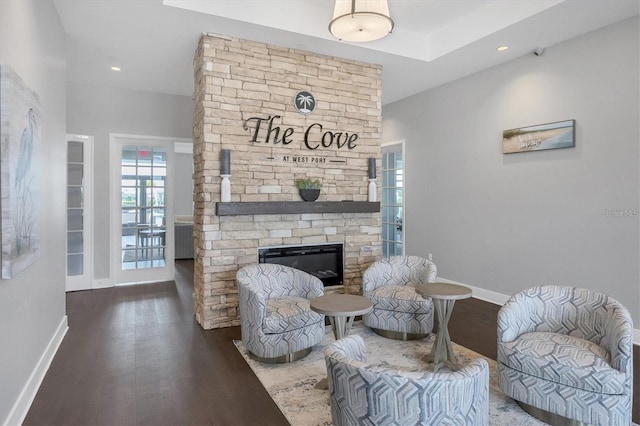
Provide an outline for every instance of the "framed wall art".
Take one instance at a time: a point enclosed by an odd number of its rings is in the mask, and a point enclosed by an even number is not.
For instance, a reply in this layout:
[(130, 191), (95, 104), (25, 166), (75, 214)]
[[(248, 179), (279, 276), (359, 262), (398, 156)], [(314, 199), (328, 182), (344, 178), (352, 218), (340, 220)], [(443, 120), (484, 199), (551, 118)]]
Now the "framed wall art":
[(504, 154), (555, 149), (575, 147), (575, 119), (567, 120), (518, 128), (514, 129), (504, 130), (502, 144)]
[(40, 256), (41, 233), (40, 229), (41, 215), (41, 168), (40, 161), (42, 116), (39, 97), (37, 93), (25, 85), (20, 76), (9, 65), (0, 65), (0, 147), (1, 151), (0, 166), (1, 254), (1, 279), (9, 279), (35, 262)]

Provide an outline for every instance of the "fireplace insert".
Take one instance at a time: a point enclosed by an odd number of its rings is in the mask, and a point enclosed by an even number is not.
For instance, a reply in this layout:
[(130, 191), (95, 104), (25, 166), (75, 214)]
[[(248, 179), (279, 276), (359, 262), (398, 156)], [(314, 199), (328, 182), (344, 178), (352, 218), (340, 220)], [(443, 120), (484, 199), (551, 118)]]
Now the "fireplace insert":
[(259, 263), (268, 263), (279, 264), (292, 267), (303, 271), (315, 276), (321, 280), (325, 287), (331, 286), (342, 285), (344, 268), (343, 263), (343, 244), (322, 244), (318, 245), (292, 246), (282, 246), (258, 248), (258, 253)]

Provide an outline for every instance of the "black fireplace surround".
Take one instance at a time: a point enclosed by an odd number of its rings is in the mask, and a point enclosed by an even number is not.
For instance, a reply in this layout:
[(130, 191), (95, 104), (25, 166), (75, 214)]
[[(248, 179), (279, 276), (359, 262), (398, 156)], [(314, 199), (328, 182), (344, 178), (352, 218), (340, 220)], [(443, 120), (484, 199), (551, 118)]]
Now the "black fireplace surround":
[(291, 246), (282, 246), (258, 248), (258, 253), (259, 263), (266, 263), (279, 264), (292, 267), (303, 271), (315, 276), (321, 280), (325, 287), (332, 286), (343, 285), (343, 279), (344, 268), (343, 257), (343, 244), (321, 244), (319, 245)]

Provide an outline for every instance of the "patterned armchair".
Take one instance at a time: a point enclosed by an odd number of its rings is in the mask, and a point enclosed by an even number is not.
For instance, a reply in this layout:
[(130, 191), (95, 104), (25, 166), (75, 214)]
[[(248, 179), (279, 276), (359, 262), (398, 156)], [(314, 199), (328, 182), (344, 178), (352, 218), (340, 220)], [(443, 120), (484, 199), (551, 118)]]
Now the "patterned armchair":
[(236, 277), (239, 293), (239, 301), (242, 341), (252, 357), (265, 362), (288, 362), (297, 360), (309, 354), (312, 346), (321, 342), (324, 334), (324, 316), (310, 310), (310, 299), (324, 295), (324, 287), (319, 279), (305, 272), (286, 266), (274, 264), (254, 264), (243, 267), (237, 272)]
[(547, 422), (556, 415), (595, 425), (629, 425), (631, 420), (632, 374), (632, 320), (627, 310), (617, 301), (603, 294), (580, 288), (556, 286), (541, 286), (519, 292), (511, 297), (498, 313), (498, 367), (499, 385), (503, 392), (521, 403), (527, 412)]
[(434, 308), (432, 300), (421, 296), (415, 292), (415, 285), (424, 282), (436, 282), (437, 270), (435, 264), (426, 259), (414, 256), (392, 256), (375, 262), (363, 273), (363, 295), (371, 300), (374, 310), (369, 314), (363, 316), (364, 324), (371, 328), (377, 333), (387, 337), (402, 339), (411, 339), (422, 338), (432, 332)]
[(332, 419), (335, 426), (364, 424), (379, 425), (467, 425), (480, 426), (489, 424), (489, 364), (483, 359), (476, 359), (462, 369), (454, 372), (408, 372), (380, 366), (367, 365), (365, 359), (366, 348), (361, 336), (353, 335), (341, 339), (330, 345), (325, 351), (325, 359), (327, 367)]

